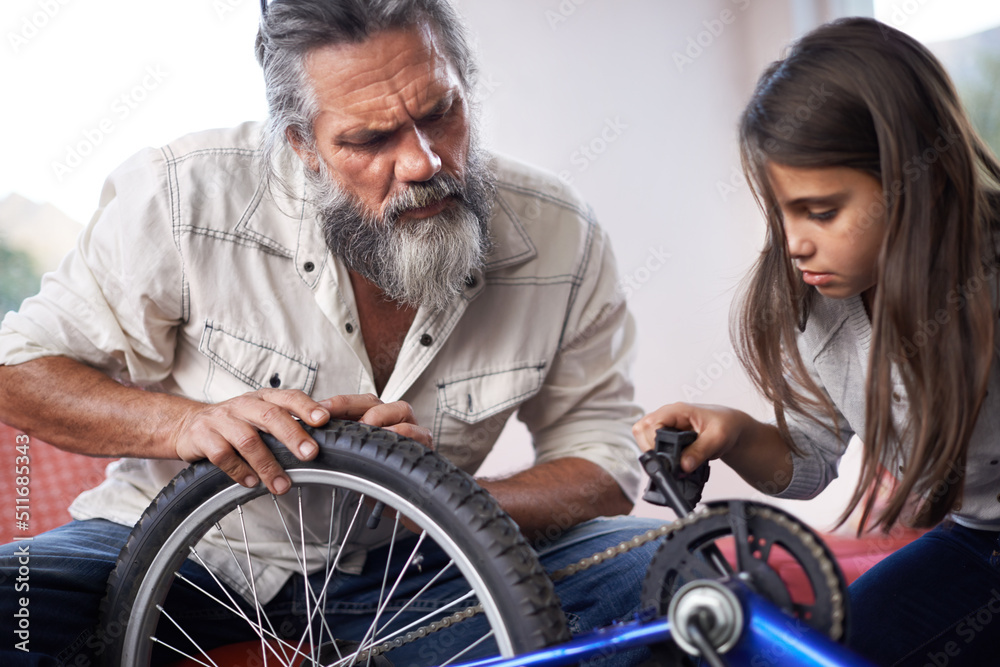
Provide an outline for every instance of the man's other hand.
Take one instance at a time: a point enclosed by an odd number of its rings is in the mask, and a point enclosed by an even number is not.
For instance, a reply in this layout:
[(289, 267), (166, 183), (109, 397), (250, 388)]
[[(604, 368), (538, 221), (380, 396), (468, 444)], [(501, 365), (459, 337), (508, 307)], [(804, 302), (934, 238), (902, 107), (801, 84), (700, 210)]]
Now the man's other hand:
[(281, 495), (290, 488), (290, 481), (260, 436), (261, 431), (270, 433), (300, 460), (311, 460), (318, 452), (317, 442), (304, 430), (300, 422), (316, 427), (326, 424), (331, 417), (351, 420), (386, 428), (431, 447), (431, 432), (417, 424), (411, 407), (405, 402), (384, 403), (372, 394), (337, 396), (317, 402), (301, 391), (264, 388), (219, 403), (200, 406), (183, 419), (174, 434), (174, 448), (179, 459), (191, 462), (206, 458), (241, 485), (252, 487), (263, 481), (270, 492)]
[(420, 426), (417, 422), (411, 406), (403, 400), (385, 404), (373, 394), (343, 395), (323, 400), (320, 404), (336, 417), (358, 421), (370, 425), (385, 428), (398, 434), (413, 439), (428, 448), (433, 448), (432, 435), (430, 429)]

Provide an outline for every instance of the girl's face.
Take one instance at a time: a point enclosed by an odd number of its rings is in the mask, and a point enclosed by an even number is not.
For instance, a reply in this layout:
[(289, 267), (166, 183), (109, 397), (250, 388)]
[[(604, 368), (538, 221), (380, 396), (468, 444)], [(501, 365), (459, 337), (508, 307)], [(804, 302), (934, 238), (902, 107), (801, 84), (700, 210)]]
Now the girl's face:
[(772, 162), (766, 166), (770, 183), (780, 208), (789, 253), (804, 282), (815, 287), (824, 296), (841, 299), (867, 293), (876, 284), (876, 264), (885, 234), (885, 205), (880, 182), (868, 173), (847, 167), (804, 168), (786, 166)]

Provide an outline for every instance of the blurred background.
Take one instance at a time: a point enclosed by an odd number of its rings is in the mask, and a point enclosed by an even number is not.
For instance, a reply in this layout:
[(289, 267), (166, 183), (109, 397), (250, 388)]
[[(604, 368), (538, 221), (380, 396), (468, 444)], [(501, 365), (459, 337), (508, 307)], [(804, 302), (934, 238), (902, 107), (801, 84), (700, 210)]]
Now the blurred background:
[[(735, 360), (728, 336), (728, 314), (734, 291), (755, 258), (763, 237), (763, 225), (740, 173), (735, 138), (736, 119), (764, 65), (780, 56), (787, 43), (827, 20), (846, 15), (871, 15), (920, 39), (941, 57), (957, 82), (977, 126), (996, 151), (1000, 146), (1000, 5), (992, 0), (545, 0), (457, 0), (476, 40), (483, 75), (477, 95), (484, 115), (484, 135), (488, 147), (555, 172), (584, 194), (613, 240), (625, 289), (638, 324), (640, 347), (635, 372), (638, 401), (647, 411), (674, 400), (727, 404), (767, 419), (769, 411), (754, 393)], [(3, 150), (0, 165), (0, 312), (17, 308), (21, 300), (37, 290), (41, 272), (53, 269), (93, 213), (105, 175), (140, 147), (161, 145), (184, 133), (265, 117), (263, 85), (251, 50), (260, 8), (257, 0), (176, 0), (158, 3), (130, 0), (5, 0), (0, 21), (0, 84), (5, 93)], [(779, 503), (819, 529), (829, 528), (842, 510), (857, 478), (857, 446), (845, 458), (840, 478), (815, 501)], [(515, 469), (530, 460), (530, 444), (520, 423), (510, 424), (486, 465), (492, 473)], [(721, 465), (715, 466), (706, 497), (754, 496), (754, 491)], [(643, 504), (636, 513), (669, 516), (667, 511)]]

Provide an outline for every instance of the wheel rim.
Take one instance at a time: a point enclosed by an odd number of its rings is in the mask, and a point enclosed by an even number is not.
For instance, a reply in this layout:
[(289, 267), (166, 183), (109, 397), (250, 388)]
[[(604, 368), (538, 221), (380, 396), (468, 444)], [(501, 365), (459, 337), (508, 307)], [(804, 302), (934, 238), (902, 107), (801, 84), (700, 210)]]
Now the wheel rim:
[[(267, 495), (266, 490), (249, 489), (233, 484), (213, 495), (198, 506), (166, 540), (153, 559), (135, 598), (133, 609), (139, 611), (126, 628), (123, 646), (123, 664), (145, 665), (149, 663), (153, 643), (150, 639), (162, 617), (157, 608), (164, 600), (177, 570), (187, 557), (189, 547), (195, 544), (216, 525), (219, 519), (252, 500)], [(513, 641), (486, 583), (471, 560), (433, 517), (405, 497), (372, 481), (356, 475), (333, 470), (303, 468), (286, 470), (294, 485), (284, 498), (310, 485), (328, 487), (332, 492), (339, 489), (359, 494), (349, 533), (357, 521), (364, 522), (366, 504), (375, 501), (400, 511), (424, 531), (406, 562), (411, 562), (424, 539), (433, 540), (448, 556), (471, 588), (471, 593), (481, 604), (492, 631), (478, 641), (493, 637), (502, 656), (514, 655)], [(316, 612), (315, 605), (325, 602), (325, 586), (321, 592), (314, 595), (307, 608), (309, 636), (300, 637), (298, 641), (265, 646), (264, 639), (277, 639), (273, 626), (262, 612), (260, 604), (253, 604), (259, 615), (257, 619), (246, 619), (256, 635), (262, 639), (262, 650), (268, 658), (267, 664), (288, 665), (301, 658), (303, 665), (318, 664), (318, 647), (325, 643), (323, 614)], [(187, 647), (193, 654), (173, 648), (178, 654), (213, 664), (203, 649)], [(375, 635), (363, 642), (355, 655), (366, 648), (394, 638)], [(339, 555), (323, 564), (324, 580), (328, 582)], [(298, 547), (305, 554), (304, 535), (300, 544), (295, 544), (291, 532), (286, 529), (293, 548)], [(449, 612), (461, 609), (463, 598), (457, 598)], [(351, 664), (347, 654), (343, 656), (331, 664)], [(439, 609), (426, 615), (427, 622), (441, 614)], [(317, 632), (312, 631), (314, 616), (320, 626)], [(400, 571), (400, 576), (409, 569), (405, 566)], [(304, 569), (310, 565), (303, 557)], [(451, 659), (460, 658), (461, 651)], [(245, 565), (253, 567), (250, 559)], [(385, 603), (391, 598), (391, 589)]]

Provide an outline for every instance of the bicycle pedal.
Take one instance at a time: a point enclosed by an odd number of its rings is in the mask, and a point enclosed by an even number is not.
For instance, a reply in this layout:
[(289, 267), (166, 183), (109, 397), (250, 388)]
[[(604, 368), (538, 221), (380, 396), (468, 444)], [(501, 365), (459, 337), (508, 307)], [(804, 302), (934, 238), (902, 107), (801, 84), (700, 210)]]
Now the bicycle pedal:
[(669, 428), (657, 429), (655, 450), (643, 454), (640, 458), (644, 468), (650, 476), (650, 481), (642, 499), (656, 505), (672, 507), (673, 504), (665, 489), (661, 489), (656, 480), (658, 471), (663, 473), (663, 482), (670, 484), (676, 495), (683, 499), (687, 506), (684, 510), (689, 511), (701, 501), (702, 491), (709, 477), (709, 467), (707, 461), (690, 473), (683, 472), (680, 463), (682, 450), (697, 440), (697, 433)]

